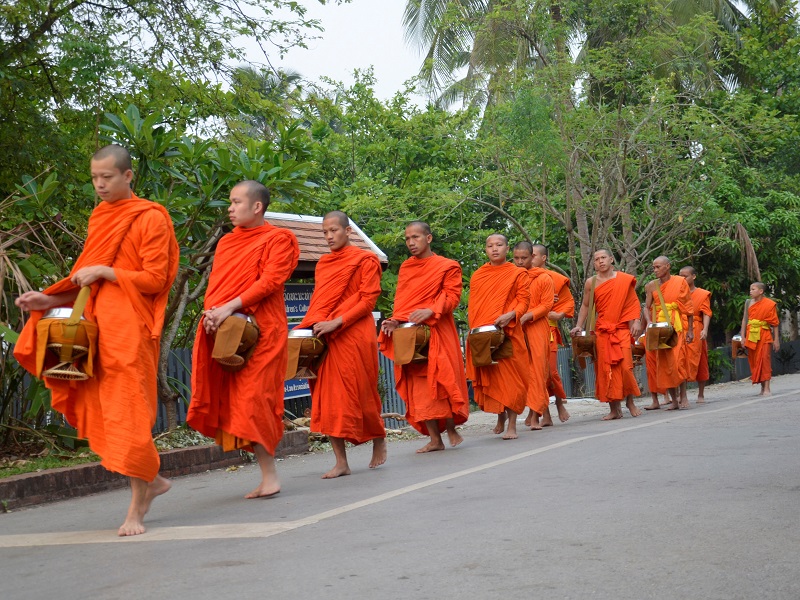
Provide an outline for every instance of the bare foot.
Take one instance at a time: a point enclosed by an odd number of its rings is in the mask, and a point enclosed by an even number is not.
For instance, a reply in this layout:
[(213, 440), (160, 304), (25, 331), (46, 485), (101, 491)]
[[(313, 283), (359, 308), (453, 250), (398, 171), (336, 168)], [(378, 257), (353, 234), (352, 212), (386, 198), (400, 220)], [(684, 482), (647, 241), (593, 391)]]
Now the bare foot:
[(533, 431), (539, 431), (543, 429), (542, 425), (539, 425), (538, 423), (530, 426), (530, 430)]
[(142, 534), (146, 532), (146, 528), (143, 522), (144, 517), (156, 497), (165, 493), (171, 489), (171, 482), (158, 474), (153, 481), (148, 483), (140, 479), (131, 478), (132, 498), (126, 518), (118, 531), (118, 535), (122, 537)]
[(679, 403), (676, 401), (672, 401), (668, 407), (667, 406), (666, 410), (678, 410), (681, 408)]
[(506, 415), (504, 411), (503, 413), (499, 413), (497, 419), (497, 423), (492, 432), (496, 434), (501, 434), (504, 432), (505, 428)]
[(260, 485), (251, 492), (244, 496), (245, 499), (268, 498), (277, 495), (280, 491), (280, 486), (275, 487), (274, 483), (270, 482), (266, 484), (263, 481), (261, 485)]
[(559, 418), (561, 422), (566, 422), (570, 419), (570, 415), (567, 409), (564, 405), (567, 400), (562, 400), (556, 399), (556, 405), (557, 409)]
[(660, 409), (660, 405), (658, 404), (652, 404), (649, 406), (643, 408), (646, 410), (656, 410)]
[(697, 404), (704, 404), (705, 402), (705, 400), (703, 396), (698, 396), (697, 400), (696, 401)]
[(437, 451), (441, 451), (445, 450), (445, 446), (440, 439), (438, 442), (432, 440), (423, 447), (416, 450), (416, 453), (425, 453)]
[(688, 400), (684, 401), (680, 401), (679, 404), (679, 408), (683, 410), (691, 408), (690, 407)]
[(638, 407), (635, 404), (634, 399), (630, 398), (626, 401), (626, 405), (632, 417), (637, 417), (642, 414)]
[(385, 463), (387, 458), (387, 450), (385, 438), (375, 438), (373, 441), (373, 451), (372, 458), (369, 464), (369, 468), (373, 469)]
[(530, 428), (534, 413), (530, 408), (527, 416), (524, 422), (525, 426), (529, 426)]
[(321, 476), (322, 479), (332, 479), (337, 477), (350, 475), (351, 471), (348, 465), (341, 466), (337, 464), (332, 469)]
[(503, 441), (504, 440), (508, 440), (517, 439), (518, 437), (516, 431), (510, 431), (506, 433), (502, 436)]
[(543, 414), (539, 424), (543, 427), (548, 427), (553, 426), (552, 418), (549, 411), (549, 406)]
[(454, 429), (446, 431), (449, 439), (450, 447), (455, 447), (459, 445), (463, 442), (463, 438), (457, 430)]
[(602, 418), (602, 420), (606, 421), (611, 420), (615, 420), (623, 418), (622, 410), (618, 409), (617, 410), (613, 410), (607, 415)]

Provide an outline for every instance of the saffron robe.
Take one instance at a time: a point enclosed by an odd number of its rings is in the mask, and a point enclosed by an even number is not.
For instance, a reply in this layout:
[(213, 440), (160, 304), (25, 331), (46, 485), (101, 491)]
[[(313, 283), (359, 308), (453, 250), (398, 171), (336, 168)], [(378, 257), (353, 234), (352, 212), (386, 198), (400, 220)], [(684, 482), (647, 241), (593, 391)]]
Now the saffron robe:
[(540, 415), (549, 408), (549, 394), (547, 385), (550, 366), (550, 343), (551, 329), (547, 316), (553, 307), (555, 295), (553, 281), (548, 271), (542, 268), (530, 268), (528, 272), (530, 280), (530, 298), (528, 312), (532, 314), (532, 319), (523, 326), (526, 339), (530, 362), (530, 377), (526, 399), (526, 406)]
[[(688, 285), (683, 277), (672, 275), (666, 283), (661, 284), (660, 288), (671, 317), (673, 326), (677, 332), (678, 342), (673, 348), (647, 351), (646, 358), (649, 391), (665, 394), (668, 389), (675, 388), (687, 380), (686, 344), (685, 339), (688, 326), (688, 316), (694, 314), (694, 308), (689, 290)], [(667, 315), (662, 309), (657, 291), (652, 290), (651, 319), (653, 307), (656, 314), (655, 322), (667, 322)]]
[(311, 430), (358, 444), (377, 438), (385, 438), (385, 427), (381, 418), (382, 404), (378, 389), (379, 366), (376, 329), (372, 313), (380, 292), (381, 267), (376, 254), (350, 245), (321, 257), (315, 271), (315, 287), (306, 316), (297, 328), (310, 328), (316, 323), (343, 317), (342, 327), (326, 336), (327, 352), (319, 368), (316, 379), (309, 380), (312, 396)]
[[(563, 344), (563, 340), (557, 321), (549, 321), (550, 329), (550, 355), (547, 385), (549, 395), (562, 399), (567, 397), (558, 370), (557, 355), (559, 346)], [(571, 291), (569, 278), (556, 272), (547, 270), (553, 281), (555, 293), (553, 312), (564, 313), (564, 318), (574, 318), (575, 301)]]
[(710, 303), (711, 293), (701, 288), (695, 287), (691, 294), (695, 312), (693, 321), (694, 339), (692, 343), (686, 344), (687, 368), (687, 381), (703, 382), (709, 380), (707, 340), (701, 340), (700, 336), (703, 328), (703, 315), (713, 316)]
[[(67, 381), (45, 378), (45, 383), (52, 393), (52, 408), (62, 413), (101, 458), (105, 469), (150, 482), (157, 476), (160, 462), (151, 434), (157, 415), (157, 372), (161, 333), (169, 291), (178, 269), (179, 250), (169, 213), (161, 205), (133, 196), (128, 199), (100, 203), (90, 215), (86, 245), (71, 271), (70, 277), (81, 268), (100, 265), (113, 267), (117, 282), (101, 279), (91, 285), (91, 296), (83, 315), (98, 325), (98, 344), (93, 377), (84, 381)], [(32, 311), (13, 353), (22, 366), (33, 373), (35, 369), (36, 326), (42, 316), (43, 311)], [(44, 294), (55, 295), (78, 289), (66, 278), (47, 288)]]
[(616, 271), (614, 278), (596, 284), (594, 300), (597, 313), (595, 326), (597, 359), (595, 363), (595, 387), (596, 397), (602, 402), (623, 401), (628, 395), (639, 396), (641, 393), (634, 375), (631, 348), (631, 338), (629, 322), (641, 317), (641, 309), (635, 289), (636, 279), (627, 273)]
[[(431, 309), (435, 314), (423, 323), (430, 327), (430, 338), (428, 343), (427, 362), (394, 366), (396, 390), (406, 405), (406, 418), (410, 425), (425, 435), (429, 435), (426, 421), (437, 420), (440, 432), (446, 428), (446, 420), (453, 418), (456, 425), (466, 422), (469, 414), (469, 401), (461, 346), (453, 314), (460, 301), (462, 289), (462, 270), (457, 262), (434, 254), (425, 258), (412, 257), (403, 262), (399, 270), (392, 319), (408, 323), (410, 314), (418, 309)], [(380, 350), (389, 358), (394, 360), (393, 337), (380, 332), (379, 337)]]
[(748, 321), (746, 326), (744, 344), (747, 349), (748, 360), (751, 372), (751, 380), (753, 384), (770, 381), (772, 373), (771, 356), (773, 340), (771, 327), (779, 325), (779, 321), (776, 302), (763, 296), (758, 302), (751, 303), (748, 309)]
[(254, 352), (242, 369), (236, 372), (225, 371), (212, 356), (215, 336), (206, 334), (202, 321), (198, 326), (193, 350), (192, 393), (187, 419), (189, 426), (209, 437), (215, 437), (224, 450), (243, 449), (253, 452), (252, 444), (257, 443), (273, 454), (283, 435), (284, 393), (284, 376), (288, 356), (287, 343), (288, 326), (284, 302), (284, 285), (297, 266), (299, 255), (298, 242), (290, 231), (267, 224), (250, 228), (236, 227), (218, 242), (203, 307), (207, 310), (241, 297), (242, 307), (238, 312), (250, 315), (260, 329)]
[(530, 364), (523, 331), (519, 325), (519, 319), (527, 311), (530, 297), (530, 282), (527, 271), (510, 263), (495, 266), (487, 263), (475, 271), (470, 281), (470, 295), (468, 305), (468, 320), (470, 329), (493, 324), (498, 317), (513, 310), (516, 316), (504, 329), (505, 338), (511, 339), (513, 355), (499, 360), (498, 364), (481, 367), (474, 367), (469, 346), (466, 352), (466, 366), (467, 378), (473, 381), (475, 399), (482, 411), (499, 414), (507, 408), (518, 414), (524, 411), (530, 374)]

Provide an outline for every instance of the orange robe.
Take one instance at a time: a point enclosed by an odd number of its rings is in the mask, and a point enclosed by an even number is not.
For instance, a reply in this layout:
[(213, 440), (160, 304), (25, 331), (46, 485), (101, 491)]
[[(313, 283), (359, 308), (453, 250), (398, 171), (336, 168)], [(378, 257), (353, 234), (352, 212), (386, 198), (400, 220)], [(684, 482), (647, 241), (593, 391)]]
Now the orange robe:
[[(440, 432), (445, 430), (447, 419), (453, 418), (456, 425), (466, 422), (469, 414), (469, 401), (460, 341), (452, 313), (460, 302), (462, 287), (462, 271), (458, 262), (436, 255), (421, 259), (412, 257), (403, 262), (399, 271), (392, 319), (406, 323), (414, 310), (428, 308), (435, 314), (423, 323), (430, 327), (430, 338), (428, 346), (428, 360), (423, 363), (394, 366), (396, 390), (406, 404), (406, 418), (413, 427), (425, 435), (429, 435), (426, 421), (437, 420)], [(379, 337), (380, 350), (394, 361), (394, 349), (391, 337), (380, 332)]]
[(525, 334), (530, 361), (530, 377), (526, 399), (526, 406), (542, 416), (549, 406), (548, 378), (550, 367), (550, 341), (551, 331), (547, 316), (553, 307), (555, 295), (553, 281), (548, 271), (542, 268), (533, 268), (528, 270), (530, 281), (530, 298), (528, 312), (532, 313), (533, 318), (523, 326)]
[[(688, 316), (694, 314), (694, 308), (689, 290), (688, 285), (683, 277), (672, 275), (668, 281), (660, 286), (661, 291), (672, 319), (672, 323), (678, 334), (678, 342), (673, 348), (647, 351), (646, 358), (649, 391), (665, 394), (668, 389), (677, 387), (687, 380), (687, 370), (685, 334), (688, 327)], [(651, 309), (655, 310), (656, 318), (652, 319), (652, 310), (650, 318), (655, 322), (666, 322), (667, 318), (661, 307), (657, 291), (653, 290), (652, 294), (653, 298)]]
[(771, 355), (773, 339), (770, 327), (779, 325), (779, 321), (776, 302), (763, 296), (758, 302), (751, 303), (748, 309), (748, 322), (746, 327), (744, 344), (748, 351), (748, 360), (751, 371), (751, 380), (753, 384), (769, 381), (772, 375), (771, 360)]
[(381, 291), (380, 285), (381, 267), (376, 254), (348, 245), (319, 259), (315, 272), (315, 287), (306, 316), (297, 328), (310, 328), (316, 323), (342, 317), (343, 323), (339, 329), (326, 336), (328, 350), (319, 368), (317, 379), (309, 380), (312, 396), (311, 431), (345, 439), (354, 444), (385, 436), (385, 427), (381, 418), (382, 404), (378, 391), (379, 372), (376, 327), (371, 313)]
[(691, 294), (695, 312), (693, 321), (694, 339), (692, 343), (686, 344), (687, 366), (687, 381), (706, 382), (709, 378), (707, 340), (701, 340), (700, 336), (703, 328), (703, 315), (713, 316), (710, 302), (711, 292), (695, 287)]
[(299, 247), (294, 235), (287, 230), (266, 224), (251, 228), (236, 227), (222, 238), (217, 247), (204, 303), (206, 310), (240, 297), (243, 305), (238, 312), (251, 315), (260, 331), (255, 350), (242, 370), (235, 372), (224, 371), (211, 357), (215, 339), (206, 333), (202, 323), (198, 326), (193, 350), (192, 395), (186, 422), (193, 428), (209, 437), (215, 438), (225, 450), (244, 449), (253, 452), (252, 444), (257, 443), (273, 454), (283, 435), (284, 393), (284, 376), (288, 355), (286, 334), (288, 327), (284, 303), (284, 286), (298, 263)]
[(636, 279), (629, 274), (617, 271), (614, 278), (601, 282), (596, 286), (594, 299), (597, 315), (595, 326), (597, 359), (595, 365), (596, 397), (602, 402), (622, 401), (629, 395), (639, 396), (641, 393), (633, 373), (633, 366), (629, 322), (641, 317), (641, 309), (635, 289)]
[[(551, 334), (550, 339), (550, 350), (549, 371), (547, 385), (549, 395), (562, 399), (567, 397), (558, 371), (557, 356), (559, 346), (563, 344), (563, 340), (557, 321), (549, 321)], [(569, 278), (554, 271), (547, 271), (553, 281), (555, 293), (555, 302), (551, 310), (555, 312), (564, 313), (565, 318), (573, 318), (575, 305), (574, 298), (571, 291)]]
[(507, 408), (518, 414), (524, 411), (530, 374), (530, 364), (523, 331), (518, 325), (520, 317), (527, 311), (530, 295), (530, 281), (527, 272), (511, 263), (496, 266), (485, 264), (475, 271), (470, 281), (470, 295), (468, 305), (468, 320), (470, 329), (492, 324), (501, 315), (513, 310), (517, 315), (504, 330), (506, 337), (512, 340), (513, 356), (499, 360), (497, 365), (474, 367), (469, 347), (466, 352), (466, 366), (467, 378), (473, 381), (475, 400), (483, 411), (498, 414)]
[[(157, 369), (161, 334), (169, 291), (178, 269), (179, 250), (169, 213), (161, 205), (134, 196), (111, 203), (103, 201), (94, 210), (89, 220), (87, 241), (69, 276), (84, 267), (100, 265), (113, 267), (117, 282), (100, 279), (92, 285), (91, 296), (83, 315), (97, 324), (99, 330), (93, 377), (85, 381), (73, 382), (45, 378), (45, 383), (52, 393), (52, 407), (62, 413), (82, 438), (87, 438), (91, 449), (102, 458), (101, 464), (109, 470), (147, 481), (153, 481), (158, 473), (160, 462), (151, 434), (157, 415)], [(29, 371), (35, 372), (36, 325), (44, 313), (33, 311), (21, 334), (14, 353), (21, 365)], [(54, 295), (77, 289), (67, 277), (46, 289), (45, 294)]]

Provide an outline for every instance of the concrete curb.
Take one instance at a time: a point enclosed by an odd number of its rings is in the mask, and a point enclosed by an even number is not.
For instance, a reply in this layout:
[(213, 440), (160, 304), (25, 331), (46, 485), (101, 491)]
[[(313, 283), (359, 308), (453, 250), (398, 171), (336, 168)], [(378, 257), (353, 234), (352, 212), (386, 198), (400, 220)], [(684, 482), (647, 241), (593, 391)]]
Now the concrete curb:
[[(127, 477), (108, 471), (97, 462), (83, 465), (53, 469), (42, 472), (24, 474), (0, 479), (0, 511), (9, 510), (126, 487), (128, 483)], [(223, 468), (244, 463), (239, 451), (223, 452), (219, 446), (209, 445), (172, 450), (160, 453), (162, 475), (169, 478)], [(295, 431), (286, 431), (276, 450), (275, 457), (308, 452), (308, 431)]]

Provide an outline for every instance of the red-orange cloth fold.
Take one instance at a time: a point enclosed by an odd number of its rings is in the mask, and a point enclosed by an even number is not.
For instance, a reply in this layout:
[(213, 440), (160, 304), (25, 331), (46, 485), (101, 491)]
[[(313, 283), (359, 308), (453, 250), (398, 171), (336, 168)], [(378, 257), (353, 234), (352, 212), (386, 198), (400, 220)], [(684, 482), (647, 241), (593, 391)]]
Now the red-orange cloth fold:
[[(757, 342), (753, 342), (748, 339), (754, 325), (748, 324), (745, 331), (744, 343), (747, 350), (748, 360), (751, 371), (751, 382), (755, 384), (771, 380), (772, 371), (771, 358), (773, 339), (771, 328), (761, 328), (760, 338)], [(748, 309), (748, 321), (756, 320), (764, 322), (770, 327), (778, 326), (779, 322), (776, 302), (763, 296), (758, 302), (751, 303)]]
[(526, 406), (541, 415), (548, 409), (549, 401), (549, 394), (547, 385), (550, 366), (550, 342), (551, 330), (548, 319), (548, 315), (554, 305), (555, 290), (552, 278), (548, 270), (541, 268), (530, 268), (528, 272), (530, 280), (530, 298), (528, 311), (534, 317), (523, 326), (527, 343), (530, 363), (530, 376), (526, 398)]
[(466, 370), (468, 379), (472, 380), (476, 401), (484, 412), (499, 414), (507, 408), (518, 414), (524, 411), (530, 370), (530, 364), (523, 330), (518, 325), (520, 317), (527, 311), (530, 297), (530, 282), (527, 271), (510, 263), (499, 265), (485, 264), (475, 271), (470, 281), (470, 294), (468, 306), (468, 319), (470, 329), (493, 324), (498, 317), (513, 310), (516, 318), (504, 329), (505, 336), (512, 340), (513, 356), (499, 360), (497, 365), (475, 367), (472, 363), (471, 353), (468, 347), (466, 353)]
[(694, 339), (692, 343), (686, 344), (687, 370), (687, 380), (700, 382), (709, 380), (707, 346), (707, 340), (701, 340), (700, 338), (703, 327), (703, 315), (713, 316), (710, 303), (711, 291), (696, 287), (691, 294), (695, 312), (693, 322)]
[[(157, 369), (160, 338), (169, 291), (178, 269), (179, 250), (169, 213), (161, 205), (133, 196), (129, 199), (100, 203), (90, 216), (86, 243), (70, 274), (84, 267), (103, 265), (113, 267), (117, 281), (100, 280), (92, 285), (92, 294), (83, 315), (98, 325), (98, 345), (94, 377), (82, 382), (70, 382), (45, 378), (45, 383), (52, 393), (52, 407), (65, 415), (68, 422), (77, 428), (79, 436), (88, 439), (91, 449), (102, 458), (101, 464), (109, 470), (151, 482), (157, 475), (160, 463), (151, 432), (156, 420), (157, 402)], [(35, 369), (36, 325), (44, 313), (32, 310), (31, 317), (24, 327), (14, 352), (21, 365), (31, 372)], [(54, 295), (77, 289), (67, 277), (48, 288), (43, 293)]]
[[(558, 322), (550, 322), (550, 351), (549, 368), (547, 384), (548, 394), (560, 399), (567, 398), (557, 366), (557, 355), (559, 346), (564, 344)], [(553, 281), (556, 299), (552, 311), (564, 314), (564, 318), (574, 318), (575, 301), (571, 291), (569, 278), (557, 272), (548, 270), (549, 274)]]
[(340, 328), (326, 336), (328, 351), (319, 368), (317, 379), (309, 381), (312, 395), (311, 431), (345, 439), (355, 445), (376, 438), (385, 437), (385, 427), (381, 418), (382, 404), (377, 388), (379, 371), (376, 327), (371, 313), (380, 293), (381, 267), (376, 254), (348, 245), (321, 257), (315, 272), (315, 287), (306, 316), (297, 328), (310, 328), (316, 323), (342, 317), (343, 323)]
[[(666, 304), (670, 305), (668, 309), (673, 325), (677, 324), (675, 313), (677, 312), (683, 330), (678, 333), (678, 343), (672, 348), (647, 351), (646, 358), (648, 385), (650, 391), (664, 394), (669, 389), (677, 387), (687, 380), (686, 344), (685, 339), (688, 326), (688, 316), (694, 314), (694, 307), (688, 285), (683, 277), (672, 275), (660, 288)], [(666, 311), (661, 311), (661, 305), (657, 291), (653, 289), (652, 294), (653, 299), (652, 305), (660, 322), (666, 322)]]
[(283, 435), (284, 393), (284, 377), (288, 355), (287, 346), (288, 326), (284, 303), (284, 285), (298, 264), (299, 248), (295, 236), (288, 230), (266, 223), (258, 227), (246, 228), (236, 227), (218, 242), (204, 303), (205, 310), (241, 297), (243, 307), (239, 312), (251, 315), (261, 331), (254, 352), (242, 370), (235, 372), (224, 371), (212, 357), (214, 338), (206, 333), (202, 323), (198, 326), (193, 350), (192, 395), (187, 417), (187, 424), (205, 435), (223, 441), (238, 437), (240, 447), (253, 452), (252, 443), (257, 443), (273, 454)]
[(614, 278), (596, 284), (594, 300), (597, 316), (595, 327), (597, 360), (595, 364), (596, 396), (602, 402), (621, 401), (629, 395), (639, 396), (641, 393), (633, 373), (631, 346), (630, 321), (640, 318), (641, 308), (635, 291), (636, 279), (629, 274), (617, 271)]
[[(412, 257), (402, 263), (399, 272), (392, 319), (408, 323), (410, 314), (417, 309), (431, 309), (435, 314), (423, 323), (430, 327), (430, 339), (428, 349), (428, 360), (424, 363), (394, 366), (396, 390), (406, 404), (406, 417), (410, 425), (425, 435), (429, 435), (426, 421), (438, 421), (439, 430), (444, 431), (447, 419), (453, 418), (456, 425), (466, 422), (469, 414), (469, 403), (462, 352), (453, 313), (460, 301), (462, 286), (462, 271), (458, 262), (435, 255), (421, 259)], [(381, 332), (379, 336), (379, 346), (382, 353), (394, 361), (393, 338)]]

